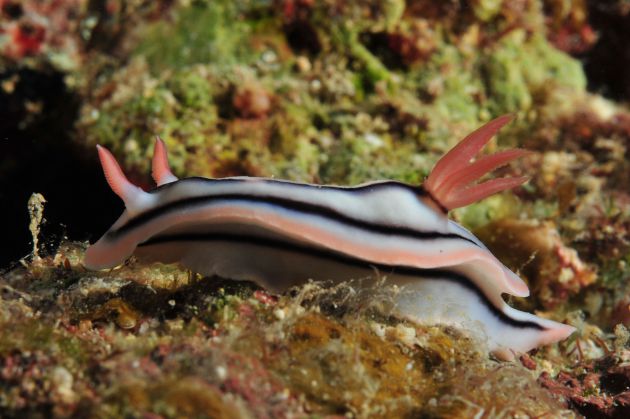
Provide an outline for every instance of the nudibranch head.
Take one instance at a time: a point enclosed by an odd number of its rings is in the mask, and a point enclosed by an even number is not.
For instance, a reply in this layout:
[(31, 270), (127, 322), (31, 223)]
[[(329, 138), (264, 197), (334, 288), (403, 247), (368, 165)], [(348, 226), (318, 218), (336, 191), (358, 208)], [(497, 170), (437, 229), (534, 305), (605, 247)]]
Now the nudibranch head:
[(508, 115), (496, 119), (469, 135), (442, 158), (421, 187), (390, 181), (374, 182), (352, 187), (316, 185), (263, 178), (238, 177), (218, 179), (193, 178), (177, 179), (170, 170), (164, 143), (157, 137), (154, 151), (152, 175), (158, 187), (148, 193), (129, 182), (111, 153), (99, 145), (98, 152), (107, 181), (114, 192), (124, 201), (126, 209), (110, 229), (85, 252), (84, 264), (89, 269), (101, 269), (116, 266), (133, 254), (142, 259), (167, 263), (177, 262), (198, 273), (255, 282), (274, 291), (281, 291), (310, 279), (342, 281), (373, 276), (375, 270), (412, 292), (398, 297), (396, 310), (399, 316), (426, 322), (452, 324), (486, 337), (490, 349), (498, 353), (520, 352), (565, 338), (573, 331), (571, 327), (513, 309), (504, 302), (502, 295), (529, 296), (529, 288), (519, 277), (500, 262), (473, 234), (447, 217), (449, 210), (469, 204), (497, 192), (518, 186), (527, 180), (523, 177), (495, 179), (475, 184), (485, 174), (526, 154), (524, 150), (508, 150), (471, 161), (496, 132), (511, 119)]

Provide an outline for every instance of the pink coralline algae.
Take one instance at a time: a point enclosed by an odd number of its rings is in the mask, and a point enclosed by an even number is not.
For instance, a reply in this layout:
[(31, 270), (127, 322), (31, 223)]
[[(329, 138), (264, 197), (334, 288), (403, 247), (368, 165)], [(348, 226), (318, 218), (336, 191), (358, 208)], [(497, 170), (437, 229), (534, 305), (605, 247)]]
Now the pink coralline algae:
[(31, 57), (53, 51), (75, 54), (78, 49), (78, 25), (84, 0), (58, 0), (30, 1), (0, 0), (0, 56), (13, 60), (20, 60), (26, 57)]

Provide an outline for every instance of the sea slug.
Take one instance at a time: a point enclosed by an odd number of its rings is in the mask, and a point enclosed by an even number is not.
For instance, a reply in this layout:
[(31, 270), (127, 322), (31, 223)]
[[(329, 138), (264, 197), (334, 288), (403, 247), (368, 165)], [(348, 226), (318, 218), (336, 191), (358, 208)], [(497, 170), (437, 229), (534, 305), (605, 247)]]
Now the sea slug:
[(373, 276), (375, 271), (406, 290), (397, 296), (395, 311), (399, 316), (420, 322), (452, 325), (484, 339), (491, 351), (504, 360), (539, 346), (564, 339), (574, 331), (572, 327), (513, 309), (502, 298), (503, 293), (524, 297), (530, 295), (527, 285), (497, 259), (472, 233), (448, 218), (448, 211), (477, 201), (497, 192), (523, 184), (528, 178), (501, 178), (474, 184), (481, 176), (525, 154), (524, 150), (508, 150), (471, 161), (489, 140), (511, 117), (503, 116), (488, 123), (465, 138), (439, 161), (421, 187), (393, 181), (378, 181), (351, 187), (317, 185), (264, 178), (240, 177), (213, 179), (194, 177), (178, 179), (170, 172), (164, 143), (158, 139), (155, 145), (152, 175), (158, 187), (148, 192), (130, 183), (109, 151), (97, 145), (104, 172), (111, 189), (125, 202), (126, 210), (107, 232), (86, 251), (84, 265), (91, 269), (104, 269), (120, 264), (133, 254), (142, 259), (167, 263), (177, 262), (198, 273), (254, 282), (273, 291), (280, 292), (310, 279), (342, 281)]

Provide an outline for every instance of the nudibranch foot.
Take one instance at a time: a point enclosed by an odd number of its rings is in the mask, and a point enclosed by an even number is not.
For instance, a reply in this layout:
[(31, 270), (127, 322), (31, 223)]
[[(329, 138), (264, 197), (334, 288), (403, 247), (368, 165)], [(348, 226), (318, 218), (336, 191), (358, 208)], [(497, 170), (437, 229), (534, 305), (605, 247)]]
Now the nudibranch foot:
[(465, 330), (468, 335), (486, 343), (489, 350), (502, 360), (511, 360), (514, 353), (524, 353), (536, 347), (563, 340), (576, 330), (572, 326), (541, 318), (532, 314), (514, 309), (503, 302), (499, 305), (494, 305), (476, 289), (465, 285), (461, 278), (449, 271), (432, 272), (420, 280), (416, 278), (397, 278), (396, 282), (404, 287), (396, 301), (395, 312), (401, 317), (426, 324), (450, 325)]
[(517, 186), (526, 180), (522, 177), (495, 179), (474, 185), (481, 176), (525, 154), (523, 150), (508, 150), (470, 162), (489, 140), (510, 118), (501, 116), (469, 135), (439, 161), (423, 186), (415, 186), (393, 181), (378, 181), (350, 187), (305, 184), (274, 179), (239, 177), (216, 179), (194, 178), (177, 179), (170, 170), (164, 143), (157, 137), (154, 153), (152, 175), (158, 186), (147, 193), (129, 182), (111, 153), (99, 146), (98, 151), (106, 178), (113, 191), (125, 202), (126, 210), (107, 232), (85, 252), (84, 265), (92, 270), (117, 266), (132, 255), (145, 260), (180, 264), (199, 273), (239, 280), (251, 280), (278, 293), (310, 279), (338, 282), (374, 276), (375, 271), (412, 293), (402, 293), (396, 303), (398, 315), (420, 321), (450, 324), (487, 338), (489, 348), (496, 353), (524, 352), (534, 347), (563, 339), (572, 332), (573, 328), (510, 308), (501, 297), (505, 293), (523, 297), (529, 294), (527, 285), (495, 257), (473, 234), (447, 217), (448, 210), (476, 201), (496, 192)]
[[(425, 269), (377, 264), (325, 250), (262, 236), (255, 236), (223, 232), (225, 233), (199, 234), (192, 233), (164, 236), (141, 244), (135, 254), (142, 260), (153, 261), (158, 254), (160, 262), (179, 262), (195, 271), (208, 276), (215, 276), (253, 281), (274, 292), (281, 292), (293, 286), (305, 283), (309, 280), (326, 281), (333, 279), (337, 282), (373, 278), (376, 272), (378, 276), (386, 278), (386, 283), (401, 286), (403, 291), (396, 295), (394, 314), (421, 323), (453, 325), (486, 342), (489, 349), (494, 352), (501, 348), (508, 348), (513, 351), (525, 352), (535, 347), (563, 339), (574, 331), (572, 327), (511, 308), (504, 301), (486, 293), (472, 280), (465, 275), (465, 269), (455, 267), (440, 269)], [(502, 359), (510, 352), (498, 352)]]

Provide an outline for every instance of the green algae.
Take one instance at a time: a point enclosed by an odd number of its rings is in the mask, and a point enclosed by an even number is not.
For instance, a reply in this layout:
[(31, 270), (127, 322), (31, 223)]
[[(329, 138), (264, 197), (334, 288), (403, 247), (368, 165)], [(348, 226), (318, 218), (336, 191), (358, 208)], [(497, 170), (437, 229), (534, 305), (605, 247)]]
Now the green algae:
[(408, 89), (417, 89), (425, 94), (427, 98), (421, 106), (424, 115), (432, 121), (428, 135), (434, 135), (433, 143), (440, 144), (450, 141), (448, 125), (454, 122), (464, 123), (472, 125), (476, 124), (480, 116), (480, 109), (479, 104), (475, 99), (475, 93), (484, 91), (480, 80), (476, 78), (474, 62), (460, 51), (457, 46), (444, 43), (434, 52), (424, 65), (411, 70), (409, 78), (405, 83)]
[(373, 90), (376, 83), (389, 80), (391, 76), (388, 70), (382, 62), (364, 45), (359, 40), (359, 35), (355, 30), (343, 27), (337, 29), (338, 32), (334, 35), (352, 57), (361, 63), (363, 68), (363, 76), (362, 90)]
[(549, 83), (583, 92), (586, 87), (586, 78), (580, 64), (567, 55), (553, 48), (542, 35), (534, 35), (527, 41), (525, 31), (514, 31), (503, 39), (495, 46), (496, 50), (489, 55), (484, 71), (490, 74), (488, 88), (488, 94), (494, 103), (490, 107), (493, 113), (499, 113), (512, 112), (516, 110), (529, 110), (535, 103), (535, 97), (539, 95), (539, 91), (550, 89)]
[[(384, 28), (401, 31), (402, 37), (411, 37), (409, 17), (400, 12), (400, 4), (380, 5), (390, 11), (384, 21), (378, 13), (361, 20), (361, 5), (347, 5), (336, 11), (348, 19), (330, 18), (330, 5), (314, 6), (301, 26), (316, 28), (317, 43), (326, 52), (303, 57), (290, 49), (291, 40), (277, 35), (287, 17), (273, 16), (267, 8), (253, 2), (194, 2), (191, 6), (176, 8), (172, 13), (175, 24), (159, 22), (147, 26), (141, 45), (131, 55), (141, 62), (145, 59), (149, 67), (133, 64), (116, 74), (103, 86), (116, 89), (110, 97), (87, 106), (79, 126), (88, 144), (99, 140), (124, 157), (126, 165), (146, 174), (152, 134), (161, 134), (172, 150), (174, 171), (181, 175), (214, 175), (243, 174), (287, 177), (291, 179), (349, 184), (385, 177), (418, 182), (438, 156), (425, 151), (444, 151), (461, 136), (492, 115), (508, 112), (529, 112), (544, 90), (571, 88), (583, 92), (586, 82), (579, 63), (552, 47), (542, 34), (527, 35), (524, 29), (515, 29), (486, 47), (479, 44), (479, 31), (502, 25), (503, 15), (481, 20), (484, 29), (473, 26), (459, 39), (451, 35), (440, 22), (428, 21), (434, 47), (418, 65), (387, 68), (392, 62), (363, 40), (365, 34), (382, 36)], [(261, 86), (253, 95), (269, 95), (272, 106), (262, 117), (241, 119), (237, 101), (240, 87), (251, 83)], [(388, 121), (391, 107), (411, 114), (422, 125), (403, 129), (392, 123), (366, 133), (364, 121)], [(495, 10), (496, 6), (483, 3), (474, 7)], [(526, 13), (535, 17), (538, 9), (532, 6)], [(226, 48), (222, 54), (212, 53), (215, 48)], [(193, 50), (191, 57), (177, 56)], [(146, 50), (143, 44), (155, 47), (155, 51)], [(172, 58), (178, 65), (166, 65)]]
[(253, 54), (247, 45), (251, 28), (251, 24), (240, 17), (242, 7), (250, 2), (238, 1), (201, 1), (197, 0), (192, 2), (189, 7), (185, 7), (174, 10), (170, 21), (161, 21), (149, 27), (143, 34), (142, 39), (136, 47), (135, 54), (145, 56), (153, 71), (177, 68), (200, 63), (214, 63), (228, 66), (238, 63), (245, 63), (253, 59)]
[(502, 0), (479, 0), (472, 2), (472, 5), (475, 16), (482, 22), (487, 22), (496, 17), (500, 13), (503, 2)]

